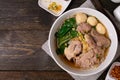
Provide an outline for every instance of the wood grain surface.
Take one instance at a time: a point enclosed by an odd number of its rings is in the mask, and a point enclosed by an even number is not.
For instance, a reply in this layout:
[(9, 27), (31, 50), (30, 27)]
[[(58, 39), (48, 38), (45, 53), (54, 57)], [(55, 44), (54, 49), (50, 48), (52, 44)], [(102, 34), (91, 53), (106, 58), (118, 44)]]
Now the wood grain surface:
[[(38, 6), (38, 0), (0, 0), (0, 71), (0, 80), (51, 80), (55, 79), (64, 80), (72, 80), (73, 78), (59, 67), (57, 65), (41, 48), (42, 44), (48, 39), (49, 29), (50, 31), (51, 26), (57, 17), (54, 16), (50, 14)], [(77, 7), (78, 7), (86, 0), (80, 0), (82, 1), (77, 0), (73, 0), (67, 10)]]
[[(38, 0), (0, 0), (0, 80), (73, 80), (73, 78), (59, 67), (57, 65), (41, 48), (42, 44), (48, 39), (49, 29), (50, 31), (51, 26), (56, 19), (57, 17), (54, 16), (50, 14), (38, 6)], [(72, 1), (66, 11), (73, 8), (79, 7), (85, 0), (72, 0)]]
[(8, 72), (1, 71), (0, 74), (0, 80), (73, 80), (66, 72), (60, 71), (39, 71), (41, 72), (34, 71), (30, 71), (24, 72), (26, 71), (19, 72), (21, 71), (17, 72), (19, 71), (9, 71), (9, 75)]
[[(61, 70), (55, 63), (41, 48), (42, 45), (48, 38), (49, 31), (53, 23), (57, 17), (55, 17), (44, 10), (38, 6), (38, 0), (0, 0), (0, 70)], [(67, 10), (73, 8), (80, 6), (80, 5), (82, 2), (83, 1), (74, 0), (71, 4)]]

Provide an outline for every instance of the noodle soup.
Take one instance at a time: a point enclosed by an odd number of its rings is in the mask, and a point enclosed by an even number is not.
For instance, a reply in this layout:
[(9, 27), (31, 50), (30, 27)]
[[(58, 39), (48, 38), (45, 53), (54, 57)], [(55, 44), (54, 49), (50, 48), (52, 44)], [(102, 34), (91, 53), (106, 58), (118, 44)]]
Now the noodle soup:
[(85, 69), (83, 70), (91, 69), (97, 67), (103, 62), (107, 55), (108, 51), (109, 48), (111, 44), (111, 40), (110, 39), (106, 28), (96, 17), (89, 15), (85, 13), (81, 13), (81, 12), (76, 14), (71, 17), (70, 17), (65, 20), (64, 21), (59, 30), (55, 33), (56, 41), (56, 48), (57, 46), (56, 52), (61, 59), (63, 61), (67, 64), (71, 66), (72, 67), (80, 69)]

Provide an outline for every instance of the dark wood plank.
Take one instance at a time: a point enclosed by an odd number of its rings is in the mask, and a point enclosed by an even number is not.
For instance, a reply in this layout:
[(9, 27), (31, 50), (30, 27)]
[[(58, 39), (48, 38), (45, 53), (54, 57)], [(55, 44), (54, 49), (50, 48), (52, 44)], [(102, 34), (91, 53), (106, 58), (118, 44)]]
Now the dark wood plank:
[[(13, 1), (9, 0), (0, 0), (0, 25), (3, 27), (0, 27), (0, 30), (31, 30), (35, 29), (40, 30), (44, 28), (44, 29), (47, 28), (47, 31), (51, 26), (54, 21), (55, 21), (56, 17), (50, 14), (38, 6), (38, 0), (11, 0)], [(69, 6), (67, 10), (80, 6), (85, 0), (77, 1), (79, 0), (75, 0), (73, 1), (72, 1), (70, 6)]]
[(26, 71), (28, 72), (24, 71), (19, 72), (13, 71), (9, 72), (9, 75), (8, 72), (4, 71), (1, 71), (0, 74), (0, 80), (73, 80), (72, 77), (69, 76), (69, 75), (62, 71), (61, 72), (47, 71), (42, 72), (38, 71), (37, 72), (31, 71)]
[[(72, 80), (72, 78), (64, 71), (59, 67), (56, 64), (41, 48), (42, 45), (48, 38), (49, 31), (53, 23), (56, 19), (57, 17), (54, 16), (50, 14), (38, 6), (38, 0), (0, 0), (0, 70), (19, 70), (14, 72), (8, 71), (0, 71), (0, 80), (39, 80), (44, 79), (51, 80), (55, 79), (68, 80)], [(80, 0), (82, 1), (77, 0), (73, 0), (67, 9), (66, 11), (73, 8), (78, 7), (86, 0)], [(24, 72), (27, 70), (35, 70), (35, 72)], [(40, 72), (36, 71), (39, 70)], [(21, 69), (22, 71), (22, 72), (20, 71)]]
[[(54, 16), (50, 14), (38, 6), (38, 0), (0, 0), (0, 70), (62, 70), (56, 64), (41, 48), (42, 45), (48, 38), (49, 31), (53, 23), (57, 17)], [(67, 9), (68, 10), (72, 8), (78, 7), (86, 0), (77, 1), (79, 0), (73, 0)]]
[[(0, 40), (0, 70), (53, 70), (50, 68), (55, 67), (52, 69), (60, 70), (59, 68), (49, 56), (41, 49), (41, 45), (47, 40), (48, 32), (44, 31), (34, 30), (30, 31), (0, 31), (0, 37), (1, 35)], [(40, 38), (45, 37), (42, 39)]]
[[(38, 0), (11, 0), (13, 1), (5, 0), (1, 0), (0, 3), (0, 25), (3, 27), (0, 27), (0, 30), (29, 30), (38, 29), (36, 30), (40, 29), (40, 30), (44, 28), (44, 29), (47, 28), (47, 31), (51, 26), (52, 24), (55, 19), (56, 18), (38, 6)], [(47, 17), (47, 21), (46, 19)]]

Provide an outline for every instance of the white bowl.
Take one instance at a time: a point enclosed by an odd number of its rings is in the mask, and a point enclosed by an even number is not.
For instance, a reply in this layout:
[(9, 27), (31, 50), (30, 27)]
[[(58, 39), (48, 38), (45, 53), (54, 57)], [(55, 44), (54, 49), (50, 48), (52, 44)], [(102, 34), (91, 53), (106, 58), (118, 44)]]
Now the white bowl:
[[(99, 11), (88, 8), (76, 8), (71, 10), (70, 10), (66, 12), (56, 19), (56, 20), (53, 24), (50, 31), (49, 35), (48, 44), (49, 45), (50, 53), (51, 53), (54, 60), (61, 68), (71, 74), (82, 76), (87, 76), (92, 75), (98, 73), (108, 67), (109, 63), (110, 64), (114, 57), (115, 56), (118, 44), (118, 40), (117, 35), (115, 29), (113, 25), (107, 17), (101, 13)], [(55, 34), (58, 30), (60, 26), (63, 22), (64, 20), (70, 16), (75, 14), (79, 12), (81, 12), (86, 13), (86, 14), (95, 16), (96, 18), (100, 20), (100, 22), (101, 22), (105, 25), (109, 35), (109, 37), (111, 40), (111, 45), (109, 49), (108, 54), (105, 60), (103, 60), (105, 61), (101, 63), (100, 66), (94, 69), (88, 70), (84, 70), (82, 71), (75, 68), (73, 68), (70, 66), (64, 63), (57, 54), (56, 52), (55, 39)]]

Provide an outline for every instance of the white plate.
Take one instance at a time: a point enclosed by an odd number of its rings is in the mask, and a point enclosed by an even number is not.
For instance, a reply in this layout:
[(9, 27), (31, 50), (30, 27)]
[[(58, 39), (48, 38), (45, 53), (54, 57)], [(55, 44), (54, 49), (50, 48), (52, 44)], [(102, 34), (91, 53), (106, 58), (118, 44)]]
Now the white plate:
[[(38, 0), (38, 5), (42, 8), (55, 16), (60, 16), (65, 10), (68, 6), (70, 4), (71, 0), (66, 1), (64, 0)], [(48, 7), (51, 2), (55, 2), (61, 5), (62, 7), (61, 11), (60, 11), (57, 13), (55, 13), (48, 9)]]
[(105, 80), (115, 80), (111, 75), (110, 77), (110, 72), (114, 67), (116, 65), (120, 66), (120, 62), (114, 62), (110, 68), (108, 72)]

